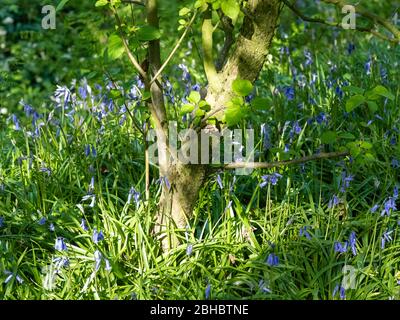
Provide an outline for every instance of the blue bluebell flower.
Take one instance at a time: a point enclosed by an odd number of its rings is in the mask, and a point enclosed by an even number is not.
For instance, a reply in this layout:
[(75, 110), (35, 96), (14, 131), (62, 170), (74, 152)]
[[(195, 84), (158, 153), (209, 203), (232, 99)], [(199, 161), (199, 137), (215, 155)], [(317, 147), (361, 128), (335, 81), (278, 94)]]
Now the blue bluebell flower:
[(95, 244), (97, 244), (101, 241), (104, 240), (104, 236), (102, 231), (100, 229), (100, 232), (97, 231), (97, 228), (94, 228), (93, 232), (92, 239)]
[(400, 161), (398, 159), (394, 158), (393, 158), (391, 162), (392, 167), (396, 169), (399, 168), (400, 168)]
[(265, 281), (261, 279), (258, 284), (258, 286), (262, 293), (272, 293), (272, 290), (269, 289)]
[(108, 259), (104, 258), (105, 264), (105, 268), (103, 268), (107, 271), (111, 271), (112, 269), (111, 265)]
[(391, 235), (393, 232), (393, 230), (388, 230), (384, 232), (381, 238), (381, 249), (384, 249), (386, 244), (386, 242), (391, 242), (393, 239)]
[(93, 208), (95, 206), (96, 196), (93, 194), (88, 194), (86, 195), (82, 198), (82, 202), (83, 201), (91, 200), (91, 204), (90, 202), (89, 207)]
[(375, 213), (379, 208), (380, 206), (377, 204), (376, 204), (370, 209), (371, 213)]
[(38, 222), (39, 225), (44, 225), (46, 223), (47, 219), (44, 217), (42, 217)]
[(87, 157), (90, 155), (91, 147), (90, 145), (85, 145), (84, 150), (86, 158)]
[(272, 253), (270, 253), (267, 258), (267, 259), (266, 263), (270, 266), (275, 266), (279, 265), (279, 260), (278, 256)]
[(211, 284), (207, 284), (205, 291), (205, 298), (207, 301), (210, 297), (211, 293)]
[(134, 200), (137, 208), (139, 207), (140, 203), (140, 193), (133, 187), (131, 187), (130, 191), (129, 191), (127, 203), (129, 206), (130, 202), (131, 204), (132, 196)]
[(89, 193), (94, 191), (94, 188), (95, 180), (94, 176), (92, 176), (91, 181), (89, 185)]
[(396, 211), (397, 209), (396, 202), (394, 197), (391, 197), (387, 199), (384, 204), (384, 208), (381, 213), (381, 216), (386, 216), (384, 215), (390, 216), (391, 210)]
[(356, 240), (357, 242), (356, 238), (356, 234), (353, 230), (353, 233), (352, 231), (349, 237), (349, 244), (353, 254), (355, 256), (357, 255)]
[(55, 227), (53, 223), (50, 223), (49, 228), (50, 231), (53, 232), (55, 231)]
[(367, 75), (370, 75), (372, 72), (372, 60), (371, 58), (365, 63), (364, 68), (365, 70)]
[(11, 117), (12, 121), (14, 125), (14, 129), (17, 131), (20, 131), (21, 129), (19, 121), (16, 115), (14, 114), (12, 114)]
[(4, 270), (4, 273), (9, 276), (5, 279), (4, 284), (6, 284), (13, 278), (15, 278), (19, 284), (22, 284), (24, 282), (22, 278), (17, 274), (15, 274), (7, 270)]
[(168, 192), (171, 188), (171, 186), (169, 181), (167, 177), (160, 177), (157, 181), (157, 183), (161, 183), (161, 185), (164, 185), (168, 190)]
[(189, 256), (191, 255), (193, 250), (193, 246), (192, 244), (188, 244), (186, 250), (186, 255)]
[(0, 215), (0, 228), (4, 227), (4, 221), (5, 221), (4, 217), (1, 217)]
[(64, 241), (64, 238), (60, 237), (57, 237), (56, 240), (55, 245), (55, 249), (59, 251), (66, 251), (67, 249), (67, 247)]
[(102, 260), (102, 255), (100, 251), (96, 250), (94, 253), (95, 265), (95, 271), (97, 272), (100, 268)]
[(339, 295), (340, 299), (344, 300), (346, 298), (345, 289), (344, 287), (337, 285), (336, 285), (332, 294), (333, 299), (337, 294), (339, 291)]
[(354, 180), (354, 176), (350, 174), (348, 176), (346, 172), (342, 172), (341, 181), (341, 186), (340, 191), (343, 193), (349, 188), (350, 184), (350, 182)]
[(299, 235), (300, 237), (304, 236), (308, 239), (310, 240), (311, 238), (311, 236), (308, 231), (309, 226), (303, 226), (305, 227), (301, 227), (299, 231)]
[(307, 50), (305, 50), (304, 53), (305, 59), (306, 57), (305, 66), (308, 66), (312, 64), (313, 62), (313, 60), (311, 52)]
[(265, 187), (268, 184), (276, 185), (280, 178), (282, 178), (282, 175), (278, 173), (272, 173), (274, 174), (266, 175), (265, 175), (261, 177), (263, 181), (260, 185), (261, 188)]
[(340, 253), (346, 253), (348, 249), (348, 242), (346, 241), (343, 243), (339, 242), (335, 242), (334, 245), (334, 251)]
[(349, 43), (347, 47), (347, 51), (349, 55), (351, 55), (355, 49), (355, 47), (354, 43)]
[(328, 124), (329, 120), (327, 115), (323, 112), (322, 112), (315, 117), (317, 118), (315, 118), (318, 124), (322, 124), (323, 123)]
[(341, 199), (336, 195), (334, 195), (330, 200), (328, 204), (328, 209), (331, 209), (338, 205), (341, 201)]
[(285, 87), (284, 89), (284, 93), (286, 97), (289, 100), (287, 101), (291, 101), (294, 100), (295, 96), (295, 89), (292, 87)]
[(269, 128), (268, 124), (265, 123), (261, 125), (261, 133), (263, 137), (263, 150), (265, 151), (269, 150), (272, 146), (271, 141), (270, 126)]
[(55, 257), (52, 261), (55, 265), (56, 268), (59, 269), (63, 267), (65, 268), (69, 267), (70, 263), (69, 258), (64, 256), (60, 257)]
[(221, 190), (223, 190), (223, 186), (221, 178), (219, 174), (217, 176), (216, 182), (217, 180), (217, 183), (219, 186)]
[(81, 221), (81, 225), (80, 223), (81, 228), (85, 231), (88, 231), (89, 229), (86, 223), (85, 219), (82, 218)]

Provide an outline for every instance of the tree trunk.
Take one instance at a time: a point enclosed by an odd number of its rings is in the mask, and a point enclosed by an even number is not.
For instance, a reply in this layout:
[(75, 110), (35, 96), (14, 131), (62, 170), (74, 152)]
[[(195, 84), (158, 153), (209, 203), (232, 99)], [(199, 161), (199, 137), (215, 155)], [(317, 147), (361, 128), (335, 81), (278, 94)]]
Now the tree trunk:
[[(235, 46), (232, 50), (225, 65), (220, 72), (216, 72), (214, 61), (212, 61), (212, 34), (204, 34), (212, 31), (210, 12), (206, 13), (203, 24), (203, 47), (205, 51), (205, 67), (209, 85), (208, 93), (206, 99), (212, 108), (211, 112), (223, 111), (224, 105), (233, 97), (232, 84), (236, 78), (245, 79), (253, 82), (257, 79), (266, 59), (282, 7), (280, 0), (249, 0), (245, 13), (246, 13), (242, 27)], [(193, 210), (198, 198), (199, 192), (208, 174), (207, 166), (201, 165), (185, 165), (177, 162), (169, 163), (169, 155), (164, 162), (160, 161), (160, 176), (167, 178), (170, 185), (169, 189), (164, 182), (155, 231), (162, 240), (162, 244), (164, 251), (177, 246), (179, 241), (172, 229), (184, 230), (193, 214)], [(157, 139), (165, 140), (165, 131), (160, 130), (160, 137), (157, 132)]]

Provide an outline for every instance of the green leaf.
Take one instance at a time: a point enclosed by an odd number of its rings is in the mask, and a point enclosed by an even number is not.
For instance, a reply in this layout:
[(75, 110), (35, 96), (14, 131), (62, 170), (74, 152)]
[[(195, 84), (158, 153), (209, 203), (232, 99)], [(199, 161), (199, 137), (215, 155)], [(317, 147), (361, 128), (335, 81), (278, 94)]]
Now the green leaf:
[(348, 100), (346, 104), (346, 111), (349, 112), (353, 111), (356, 108), (362, 104), (366, 102), (366, 98), (364, 96), (360, 95), (355, 95)]
[(179, 14), (179, 16), (184, 16), (190, 13), (192, 11), (188, 8), (184, 7), (185, 8), (180, 9)]
[(121, 39), (118, 35), (114, 34), (112, 35), (111, 35), (108, 41), (108, 54), (110, 58), (114, 60), (119, 58), (123, 55), (125, 50)]
[(343, 87), (343, 90), (350, 93), (355, 94), (363, 95), (365, 91), (365, 90), (359, 87), (353, 86), (349, 86), (347, 87)]
[(337, 138), (337, 133), (333, 131), (325, 131), (321, 136), (321, 142), (324, 144), (331, 144), (335, 142), (336, 142)]
[(147, 25), (140, 28), (137, 33), (137, 36), (140, 41), (150, 41), (158, 39), (161, 37), (161, 33), (160, 32), (158, 29)]
[(56, 10), (57, 12), (61, 10), (62, 10), (62, 9), (69, 0), (61, 0), (59, 4), (57, 5)]
[(206, 101), (202, 100), (201, 102), (200, 100), (199, 107), (200, 109), (205, 111), (208, 112), (211, 110), (211, 107)]
[(339, 134), (339, 137), (342, 139), (354, 140), (355, 138), (356, 137), (352, 134), (348, 132), (343, 132)]
[(225, 111), (225, 115), (224, 119), (227, 125), (229, 126), (233, 126), (239, 123), (243, 118), (245, 114), (244, 109), (241, 105), (236, 104), (231, 101), (227, 103), (227, 108)]
[(235, 21), (237, 18), (240, 12), (240, 6), (236, 0), (223, 0), (223, 2), (221, 4), (221, 8), (224, 14), (230, 18)]
[(196, 91), (192, 91), (189, 96), (188, 99), (188, 100), (194, 104), (198, 104), (200, 102), (201, 98), (200, 93)]
[(245, 80), (237, 79), (233, 82), (232, 88), (234, 92), (238, 95), (243, 97), (247, 96), (251, 93), (253, 89), (253, 85), (252, 84), (249, 80)]
[(181, 116), (182, 115), (192, 112), (194, 109), (195, 108), (194, 105), (190, 104), (187, 104), (183, 106), (182, 107), (180, 111)]
[(378, 104), (373, 101), (367, 101), (368, 106), (371, 112), (375, 113), (379, 109)]
[(99, 0), (95, 3), (95, 7), (99, 7), (104, 6), (108, 4), (108, 0)]
[(373, 94), (387, 98), (392, 101), (395, 100), (395, 96), (385, 87), (380, 85), (377, 85), (372, 91)]

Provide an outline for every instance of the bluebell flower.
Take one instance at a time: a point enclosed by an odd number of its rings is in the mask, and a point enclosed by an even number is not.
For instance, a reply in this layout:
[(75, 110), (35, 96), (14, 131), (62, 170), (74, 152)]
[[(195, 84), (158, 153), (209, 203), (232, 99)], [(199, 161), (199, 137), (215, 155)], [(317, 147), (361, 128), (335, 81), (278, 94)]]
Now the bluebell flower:
[(186, 255), (189, 256), (191, 255), (193, 250), (193, 246), (192, 244), (188, 244), (186, 250)]
[(201, 88), (201, 86), (200, 85), (196, 83), (196, 84), (192, 86), (192, 90), (195, 91), (200, 92)]
[(12, 120), (14, 125), (14, 129), (17, 131), (20, 131), (21, 129), (19, 121), (16, 115), (14, 114), (12, 114), (11, 117)]
[(4, 217), (1, 217), (0, 215), (0, 228), (4, 227)]
[(108, 259), (104, 258), (105, 264), (105, 268), (103, 268), (107, 271), (111, 271), (112, 269), (111, 265)]
[(353, 254), (355, 256), (357, 255), (356, 240), (357, 242), (356, 238), (356, 234), (353, 230), (353, 232), (351, 232), (349, 239), (349, 244)]
[(58, 237), (57, 239), (56, 237), (55, 248), (56, 250), (61, 251), (66, 251), (67, 249), (67, 247), (64, 241), (64, 238), (60, 237)]
[(272, 291), (267, 287), (269, 286), (267, 286), (265, 281), (261, 279), (258, 284), (258, 286), (261, 291), (261, 292), (266, 293), (272, 293)]
[(348, 249), (348, 243), (346, 240), (343, 244), (340, 242), (335, 242), (334, 245), (334, 251), (340, 253), (346, 253)]
[(95, 157), (97, 156), (97, 152), (95, 147), (93, 145), (92, 148), (92, 156)]
[(91, 147), (90, 145), (85, 145), (84, 150), (86, 158), (87, 157), (90, 155)]
[(81, 221), (81, 225), (80, 223), (81, 228), (85, 231), (88, 231), (89, 229), (87, 226), (85, 219), (82, 218)]
[(391, 211), (391, 210), (395, 211), (397, 210), (395, 198), (391, 197), (387, 199), (384, 204), (384, 208), (381, 213), (381, 216), (385, 216), (385, 215), (389, 216)]
[(309, 226), (305, 226), (301, 228), (300, 227), (299, 234), (300, 237), (304, 236), (308, 239), (310, 240), (311, 238), (311, 236), (308, 231)]
[(294, 100), (295, 96), (295, 89), (292, 87), (285, 87), (284, 89), (284, 93), (287, 99), (290, 101)]
[(97, 272), (100, 268), (102, 260), (102, 255), (100, 251), (96, 250), (94, 253), (95, 265), (95, 271)]
[(56, 231), (55, 230), (55, 227), (53, 223), (52, 222), (49, 226), (49, 230), (52, 232)]
[(318, 124), (322, 124), (323, 123), (328, 124), (328, 116), (323, 112), (322, 112), (315, 117), (317, 118), (315, 118)]
[(341, 99), (344, 97), (344, 93), (340, 86), (337, 86), (335, 90), (335, 94)]
[(295, 121), (293, 124), (293, 130), (295, 134), (299, 135), (301, 133), (302, 129), (298, 121)]
[(160, 177), (157, 181), (157, 183), (161, 183), (161, 185), (165, 185), (168, 190), (168, 192), (171, 188), (170, 182), (169, 181), (167, 177)]
[(313, 62), (313, 60), (311, 52), (307, 50), (305, 50), (304, 53), (305, 59), (306, 57), (305, 66), (308, 66), (312, 64)]
[(372, 60), (371, 58), (365, 63), (364, 68), (365, 70), (367, 75), (370, 75), (372, 72)]
[(104, 236), (102, 231), (100, 229), (100, 232), (97, 231), (97, 228), (94, 228), (92, 238), (93, 242), (96, 244), (101, 241), (104, 240)]
[(268, 257), (267, 256), (267, 260), (266, 263), (270, 266), (275, 266), (279, 265), (279, 260), (278, 256), (274, 255), (276, 254), (270, 253)]
[(89, 195), (85, 195), (82, 199), (82, 201), (83, 201), (91, 200), (91, 204), (90, 202), (89, 207), (93, 208), (95, 206), (96, 196), (93, 194), (87, 194)]
[(341, 286), (337, 285), (336, 285), (332, 294), (333, 299), (337, 294), (339, 291), (339, 295), (340, 299), (344, 300), (346, 297), (345, 292), (345, 288)]
[(7, 284), (11, 279), (15, 277), (15, 278), (19, 284), (22, 284), (23, 283), (23, 279), (17, 274), (15, 274), (7, 270), (4, 270), (4, 273), (9, 276), (5, 279), (4, 284)]
[(371, 213), (375, 213), (379, 208), (380, 206), (377, 204), (376, 204), (370, 209)]
[(285, 144), (284, 149), (284, 153), (288, 153), (290, 150), (290, 144)]
[(278, 173), (272, 173), (274, 174), (266, 175), (265, 175), (261, 177), (263, 181), (260, 185), (261, 188), (265, 187), (268, 184), (276, 185), (280, 178), (282, 178), (282, 175)]
[(355, 45), (353, 43), (349, 43), (347, 47), (347, 51), (349, 55), (351, 55), (355, 49)]
[(261, 133), (263, 137), (263, 150), (265, 151), (269, 150), (272, 146), (271, 142), (270, 127), (266, 124), (265, 123), (261, 125)]
[(219, 174), (218, 173), (217, 178), (216, 180), (221, 190), (223, 190), (223, 186), (221, 178)]
[(381, 249), (384, 249), (386, 244), (386, 242), (391, 242), (393, 239), (391, 235), (393, 232), (393, 230), (388, 230), (384, 232), (381, 238)]
[(47, 219), (44, 217), (42, 217), (38, 222), (39, 225), (44, 225), (46, 223)]
[(398, 159), (394, 158), (393, 158), (391, 162), (392, 167), (396, 169), (399, 168), (400, 168), (400, 161)]
[(139, 207), (140, 203), (140, 193), (133, 187), (131, 187), (130, 191), (129, 191), (127, 203), (129, 206), (130, 202), (131, 204), (132, 196), (134, 200), (137, 208)]
[(395, 186), (394, 189), (393, 194), (393, 198), (396, 199), (397, 199), (399, 195), (399, 191), (397, 186)]
[(341, 201), (339, 197), (336, 195), (334, 195), (330, 200), (328, 204), (328, 209), (331, 209), (338, 205)]
[(94, 176), (92, 176), (91, 181), (89, 185), (89, 193), (94, 191), (94, 188), (95, 180)]
[(350, 184), (350, 182), (354, 180), (354, 176), (350, 174), (351, 175), (347, 175), (345, 171), (344, 173), (343, 171), (341, 181), (341, 186), (340, 191), (343, 193), (349, 188)]
[(60, 269), (62, 267), (66, 268), (69, 267), (70, 263), (69, 258), (64, 256), (60, 257), (57, 257), (52, 260), (52, 261), (55, 265), (57, 269)]
[(210, 297), (211, 291), (211, 284), (209, 284), (206, 286), (205, 293), (205, 298), (207, 301)]

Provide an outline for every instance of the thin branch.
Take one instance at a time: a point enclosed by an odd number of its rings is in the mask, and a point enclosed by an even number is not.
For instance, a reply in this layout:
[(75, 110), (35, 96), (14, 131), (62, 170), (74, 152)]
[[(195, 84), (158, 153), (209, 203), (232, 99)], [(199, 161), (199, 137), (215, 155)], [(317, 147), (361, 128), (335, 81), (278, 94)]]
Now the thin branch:
[[(379, 38), (389, 42), (398, 43), (400, 40), (400, 33), (396, 34), (399, 32), (394, 25), (382, 18), (361, 9), (361, 10), (357, 11), (363, 16), (375, 21), (379, 20), (381, 25), (385, 25), (390, 28), (385, 28), (390, 31), (394, 35), (399, 39), (390, 38), (376, 31), (371, 28), (356, 27), (357, 31), (370, 33)], [(323, 24), (329, 26), (336, 27), (340, 27), (342, 23), (337, 23), (331, 22), (318, 18), (312, 18), (305, 15), (293, 4), (292, 4), (287, 0), (282, 0), (285, 5), (290, 9), (299, 17), (304, 21)], [(345, 5), (342, 1), (338, 0), (323, 0), (324, 2), (337, 5), (343, 6)]]
[(223, 67), (226, 62), (227, 57), (232, 46), (234, 42), (234, 38), (233, 33), (234, 27), (231, 19), (223, 15), (222, 11), (219, 11), (221, 24), (222, 24), (222, 28), (225, 34), (225, 39), (223, 47), (220, 52), (219, 57), (216, 64), (217, 71), (221, 71)]
[(113, 12), (117, 22), (118, 26), (119, 33), (123, 43), (124, 48), (127, 54), (129, 59), (132, 64), (137, 70), (143, 78), (145, 80), (147, 79), (147, 75), (136, 59), (133, 55), (129, 48), (128, 42), (127, 41), (122, 31), (122, 23), (120, 18), (115, 7), (113, 7)]
[(197, 11), (196, 11), (193, 16), (182, 35), (168, 57), (150, 82), (151, 85), (158, 77), (159, 77), (170, 61), (175, 54), (179, 47), (180, 47), (188, 32), (194, 22), (197, 15)]
[(291, 165), (300, 164), (321, 159), (325, 159), (345, 157), (351, 154), (347, 151), (342, 152), (321, 153), (292, 160), (272, 162), (239, 162), (230, 164), (223, 166), (223, 169), (229, 170), (236, 169), (244, 168), (259, 169), (267, 169), (287, 166)]

